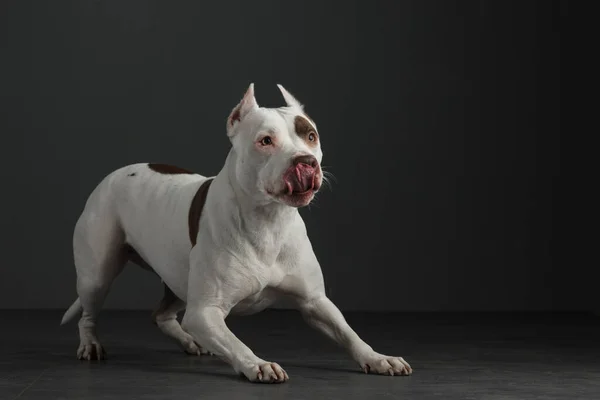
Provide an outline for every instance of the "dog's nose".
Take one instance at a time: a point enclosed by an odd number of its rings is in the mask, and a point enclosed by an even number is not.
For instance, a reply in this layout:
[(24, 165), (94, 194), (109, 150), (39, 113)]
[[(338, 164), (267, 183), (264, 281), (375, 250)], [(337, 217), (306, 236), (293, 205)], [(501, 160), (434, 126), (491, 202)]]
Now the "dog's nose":
[(313, 168), (317, 168), (318, 166), (318, 162), (316, 158), (314, 156), (310, 155), (303, 155), (301, 156), (295, 157), (293, 160), (293, 165), (296, 166), (300, 164), (304, 164), (309, 166)]

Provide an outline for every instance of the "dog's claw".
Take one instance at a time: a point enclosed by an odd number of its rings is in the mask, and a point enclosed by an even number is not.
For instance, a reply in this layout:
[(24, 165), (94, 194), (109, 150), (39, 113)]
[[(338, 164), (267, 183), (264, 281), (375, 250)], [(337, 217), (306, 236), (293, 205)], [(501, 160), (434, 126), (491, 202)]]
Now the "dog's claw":
[(98, 361), (106, 359), (106, 353), (103, 348), (99, 343), (91, 343), (85, 344), (81, 343), (79, 347), (77, 353), (77, 358), (81, 360), (88, 360), (86, 361), (98, 360)]
[(395, 376), (408, 375), (412, 375), (412, 369), (408, 363), (401, 357), (393, 357), (377, 354), (375, 356), (371, 357), (367, 363), (362, 368), (363, 372), (367, 373), (373, 373), (383, 375)]
[(243, 374), (252, 382), (267, 383), (281, 383), (285, 382), (290, 379), (288, 375), (283, 368), (276, 363), (271, 363), (268, 362), (254, 366), (248, 372)]

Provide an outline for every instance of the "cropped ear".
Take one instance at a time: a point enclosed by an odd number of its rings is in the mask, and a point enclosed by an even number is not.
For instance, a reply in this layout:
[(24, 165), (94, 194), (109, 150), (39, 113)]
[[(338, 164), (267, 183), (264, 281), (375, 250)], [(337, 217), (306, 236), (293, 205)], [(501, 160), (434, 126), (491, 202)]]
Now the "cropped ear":
[(303, 106), (299, 101), (295, 99), (293, 95), (286, 90), (281, 84), (277, 84), (277, 85), (283, 96), (288, 106), (291, 107), (300, 108), (298, 109), (303, 110)]
[(255, 84), (251, 83), (248, 88), (244, 96), (240, 102), (231, 112), (227, 120), (227, 136), (232, 137), (234, 133), (234, 129), (238, 123), (242, 121), (246, 115), (252, 111), (258, 109), (258, 105), (255, 98), (254, 93), (254, 85)]

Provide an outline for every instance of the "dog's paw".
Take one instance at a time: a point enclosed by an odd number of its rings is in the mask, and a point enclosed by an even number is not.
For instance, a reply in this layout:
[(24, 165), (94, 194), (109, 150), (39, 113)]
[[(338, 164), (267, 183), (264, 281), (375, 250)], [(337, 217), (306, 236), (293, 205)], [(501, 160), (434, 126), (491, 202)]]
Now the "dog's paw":
[(251, 382), (264, 383), (282, 383), (288, 381), (289, 377), (283, 368), (276, 363), (264, 362), (247, 369), (243, 373)]
[(104, 349), (99, 342), (93, 342), (85, 343), (81, 342), (79, 347), (77, 351), (77, 358), (80, 360), (89, 360), (87, 361), (96, 360), (102, 360), (106, 359), (106, 353)]
[(412, 367), (401, 357), (393, 357), (376, 353), (369, 357), (361, 363), (362, 370), (366, 373), (395, 376), (406, 375), (412, 375)]

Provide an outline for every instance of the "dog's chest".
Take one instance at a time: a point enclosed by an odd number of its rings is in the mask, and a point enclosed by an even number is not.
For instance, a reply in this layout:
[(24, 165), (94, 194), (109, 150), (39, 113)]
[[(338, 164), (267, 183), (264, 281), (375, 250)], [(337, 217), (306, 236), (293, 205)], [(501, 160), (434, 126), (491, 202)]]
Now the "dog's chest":
[(253, 295), (248, 297), (241, 301), (232, 308), (231, 313), (233, 315), (250, 315), (261, 311), (273, 304), (277, 299), (277, 295), (276, 291), (268, 287)]

